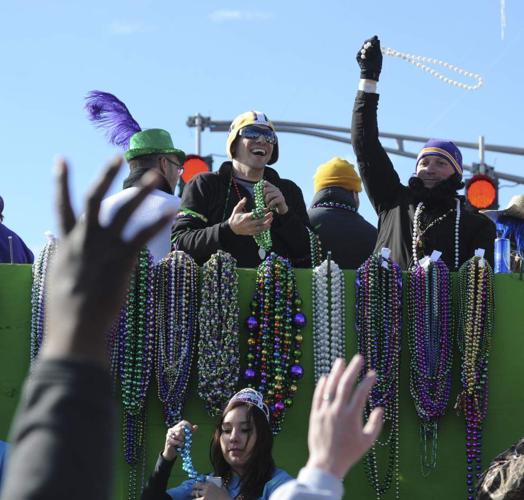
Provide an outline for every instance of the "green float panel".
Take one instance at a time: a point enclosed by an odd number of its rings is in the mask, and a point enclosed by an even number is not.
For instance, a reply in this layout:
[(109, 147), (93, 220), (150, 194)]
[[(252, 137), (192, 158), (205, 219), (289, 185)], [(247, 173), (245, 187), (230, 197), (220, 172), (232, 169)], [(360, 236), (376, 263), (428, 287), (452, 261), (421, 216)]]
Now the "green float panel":
[[(524, 339), (524, 281), (520, 281), (517, 274), (495, 276), (496, 323), (490, 358), (489, 410), (485, 421), (483, 437), (483, 467), (487, 466), (492, 458), (523, 435), (524, 400), (522, 396)], [(427, 477), (422, 477), (420, 463), (419, 423), (409, 390), (409, 353), (405, 327), (402, 345), (400, 391), (400, 495), (403, 500), (458, 499), (466, 497), (465, 480), (465, 426), (463, 416), (458, 416), (453, 407), (459, 387), (459, 356), (455, 345), (453, 390), (445, 417), (439, 423), (437, 469)], [(29, 341), (31, 305), (31, 267), (27, 265), (0, 265), (0, 439), (7, 439), (9, 426), (20, 395), (21, 386), (29, 365)], [(293, 405), (287, 412), (282, 431), (275, 439), (274, 456), (278, 466), (295, 476), (307, 458), (307, 432), (309, 409), (314, 386), (313, 377), (313, 352), (311, 322), (311, 270), (297, 270), (297, 282), (308, 324), (304, 331), (303, 360), (305, 375), (301, 381)], [(198, 471), (205, 472), (210, 470), (208, 458), (210, 440), (216, 421), (205, 414), (203, 402), (196, 395), (196, 371), (193, 366), (189, 395), (184, 412), (184, 417), (200, 427), (194, 437), (193, 462)], [(152, 470), (159, 452), (163, 449), (165, 430), (160, 403), (156, 394), (156, 384), (151, 384), (147, 405), (147, 422), (145, 475)], [(239, 288), (241, 335), (241, 347), (244, 352), (247, 333), (244, 323), (254, 289), (256, 270), (240, 269), (239, 274)], [(348, 358), (356, 352), (354, 271), (345, 271), (346, 287), (346, 333)], [(345, 481), (346, 499), (372, 500), (376, 498), (360, 462), (350, 473)], [(128, 469), (119, 451), (114, 499), (127, 499)], [(169, 484), (171, 488), (186, 478), (178, 462), (174, 467)], [(386, 500), (394, 497), (394, 488), (381, 497)], [(379, 469), (384, 472), (385, 464)]]

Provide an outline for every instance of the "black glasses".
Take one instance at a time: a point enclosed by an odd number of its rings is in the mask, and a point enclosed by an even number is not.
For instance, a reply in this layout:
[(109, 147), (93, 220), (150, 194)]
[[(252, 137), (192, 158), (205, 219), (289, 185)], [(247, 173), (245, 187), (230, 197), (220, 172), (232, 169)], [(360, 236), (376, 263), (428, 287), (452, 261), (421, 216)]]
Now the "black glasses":
[(257, 139), (262, 136), (266, 142), (273, 145), (277, 143), (277, 137), (274, 131), (268, 128), (261, 127), (257, 126), (246, 126), (239, 131), (239, 136), (249, 139)]
[(169, 163), (177, 168), (178, 172), (179, 176), (180, 175), (183, 173), (184, 169), (185, 168), (174, 161), (164, 156), (163, 158)]

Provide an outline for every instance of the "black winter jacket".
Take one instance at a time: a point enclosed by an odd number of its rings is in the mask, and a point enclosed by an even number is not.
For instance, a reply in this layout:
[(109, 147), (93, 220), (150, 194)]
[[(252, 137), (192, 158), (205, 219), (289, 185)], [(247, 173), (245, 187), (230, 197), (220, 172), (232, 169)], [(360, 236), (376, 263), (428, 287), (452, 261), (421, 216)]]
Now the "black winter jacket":
[[(357, 211), (356, 206), (352, 193), (341, 187), (333, 186), (318, 191), (315, 195), (308, 213), (313, 230), (318, 234), (321, 240), (323, 253), (331, 250), (333, 260), (343, 269), (357, 269), (373, 252), (377, 237), (377, 229), (364, 219)], [(353, 208), (355, 211), (334, 207), (315, 207), (315, 204), (332, 202), (339, 203)]]
[[(367, 193), (379, 217), (377, 242), (375, 248), (377, 252), (383, 247), (391, 248), (391, 257), (405, 270), (409, 268), (412, 262), (412, 238), (414, 213), (418, 202), (410, 188), (401, 184), (399, 177), (379, 140), (377, 120), (378, 94), (358, 92), (356, 97), (353, 112), (351, 138), (354, 151), (356, 155), (361, 176)], [(459, 230), (459, 266), (474, 255), (476, 248), (485, 248), (485, 256), (493, 267), (494, 253), (495, 226), (487, 216), (467, 211), (462, 203)], [(423, 246), (418, 257), (431, 254), (434, 249), (442, 252), (442, 258), (450, 270), (454, 270), (454, 246), (455, 210), (454, 212), (429, 229), (423, 236)], [(421, 224), (423, 228), (447, 211), (445, 207), (434, 207), (430, 210), (423, 210)]]
[[(189, 254), (201, 265), (220, 249), (230, 253), (236, 259), (239, 267), (255, 268), (262, 262), (258, 253), (259, 247), (251, 236), (236, 235), (229, 226), (228, 219), (240, 199), (231, 184), (232, 163), (228, 161), (223, 163), (218, 171), (200, 174), (190, 181), (185, 188), (182, 196), (180, 213), (173, 228), (173, 243), (176, 248)], [(275, 214), (271, 228), (272, 244), (272, 251), (281, 256), (290, 258), (295, 267), (310, 267), (309, 221), (301, 190), (296, 184), (289, 180), (280, 178), (277, 172), (268, 166), (264, 168), (264, 179), (280, 189), (290, 210), (284, 215)], [(246, 211), (254, 210), (254, 201), (251, 194), (239, 183), (240, 196), (247, 198)]]

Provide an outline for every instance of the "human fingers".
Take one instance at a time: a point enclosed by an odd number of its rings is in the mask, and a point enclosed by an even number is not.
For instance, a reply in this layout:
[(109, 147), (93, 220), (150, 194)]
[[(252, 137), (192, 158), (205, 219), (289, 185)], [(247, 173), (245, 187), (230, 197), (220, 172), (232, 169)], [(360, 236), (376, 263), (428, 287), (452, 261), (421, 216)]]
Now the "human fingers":
[(242, 213), (244, 210), (245, 204), (246, 206), (247, 198), (245, 197), (243, 197), (234, 207), (231, 215), (236, 215), (234, 214)]
[(350, 396), (361, 369), (364, 363), (363, 357), (359, 354), (353, 356), (348, 365), (342, 374), (336, 388), (336, 400), (337, 404), (342, 405), (348, 404)]
[(62, 158), (59, 158), (55, 166), (57, 187), (56, 190), (56, 207), (60, 226), (61, 234), (66, 236), (72, 230), (76, 222), (76, 218), (71, 203), (69, 187), (69, 169), (66, 161)]
[(146, 173), (141, 179), (139, 190), (127, 201), (118, 209), (110, 225), (113, 230), (120, 234), (123, 228), (133, 213), (142, 202), (158, 185), (161, 180), (161, 176), (156, 172), (151, 170)]
[(136, 234), (130, 242), (130, 246), (131, 245), (138, 249), (142, 247), (156, 234), (164, 227), (169, 223), (173, 223), (172, 222), (177, 212), (176, 210), (168, 210), (166, 213), (154, 222), (141, 230)]
[(328, 376), (327, 379), (322, 397), (323, 401), (327, 402), (331, 402), (334, 398), (336, 393), (336, 389), (340, 379), (344, 371), (345, 367), (345, 361), (341, 358), (337, 358), (334, 363)]
[(371, 413), (363, 429), (363, 433), (366, 437), (368, 441), (368, 445), (371, 446), (375, 442), (379, 435), (381, 431), (383, 424), (383, 420), (384, 410), (380, 407), (376, 407)]
[(369, 371), (364, 378), (358, 385), (349, 404), (351, 405), (355, 412), (361, 415), (365, 405), (370, 393), (371, 389), (376, 382), (376, 373), (373, 371)]
[(324, 375), (322, 375), (316, 385), (313, 396), (312, 403), (312, 410), (318, 410), (321, 406), (323, 401), (323, 397), (325, 385), (327, 381), (327, 377)]
[(88, 225), (98, 225), (98, 221), (100, 204), (103, 198), (117, 174), (122, 164), (122, 159), (119, 155), (111, 161), (103, 172), (99, 180), (95, 182), (95, 184), (90, 191), (87, 197), (86, 208), (86, 219)]

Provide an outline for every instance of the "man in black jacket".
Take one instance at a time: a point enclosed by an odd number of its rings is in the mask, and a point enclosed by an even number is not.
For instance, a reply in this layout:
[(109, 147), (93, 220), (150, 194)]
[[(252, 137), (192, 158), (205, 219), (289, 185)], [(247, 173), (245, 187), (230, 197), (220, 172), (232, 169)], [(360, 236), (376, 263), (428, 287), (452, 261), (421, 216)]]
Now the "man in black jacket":
[(426, 144), (417, 157), (416, 174), (409, 180), (409, 186), (402, 185), (398, 175), (379, 141), (377, 119), (378, 96), (376, 89), (382, 65), (382, 54), (377, 36), (366, 41), (357, 55), (357, 61), (361, 69), (361, 78), (353, 112), (351, 139), (366, 191), (379, 217), (376, 251), (385, 246), (391, 249), (391, 257), (404, 269), (408, 269), (425, 255), (430, 255), (434, 250), (442, 252), (442, 258), (451, 270), (457, 270), (459, 266), (473, 256), (477, 248), (482, 248), (489, 263), (493, 266), (495, 226), (487, 217), (467, 211), (462, 200), (456, 193), (462, 186), (462, 155), (453, 142), (433, 139)]
[(342, 158), (336, 157), (318, 167), (314, 177), (314, 188), (315, 194), (308, 213), (312, 227), (321, 239), (323, 252), (331, 251), (333, 260), (343, 269), (356, 269), (372, 254), (377, 237), (377, 230), (358, 213), (359, 203), (359, 194), (362, 190), (360, 177), (355, 171), (354, 166)]
[[(309, 248), (309, 221), (301, 190), (296, 184), (289, 180), (280, 178), (275, 170), (267, 166), (278, 161), (278, 141), (273, 125), (262, 112), (251, 111), (239, 115), (231, 124), (226, 147), (230, 161), (225, 161), (217, 172), (203, 173), (193, 178), (184, 190), (179, 215), (173, 230), (173, 243), (175, 247), (188, 253), (201, 265), (220, 249), (228, 252), (237, 259), (238, 267), (257, 267), (270, 251), (291, 259), (295, 266), (304, 267), (310, 265)], [(255, 200), (255, 184), (264, 181), (261, 199)], [(260, 238), (265, 234), (272, 238), (264, 244), (260, 244)], [(257, 213), (254, 209), (263, 204), (266, 208)]]

